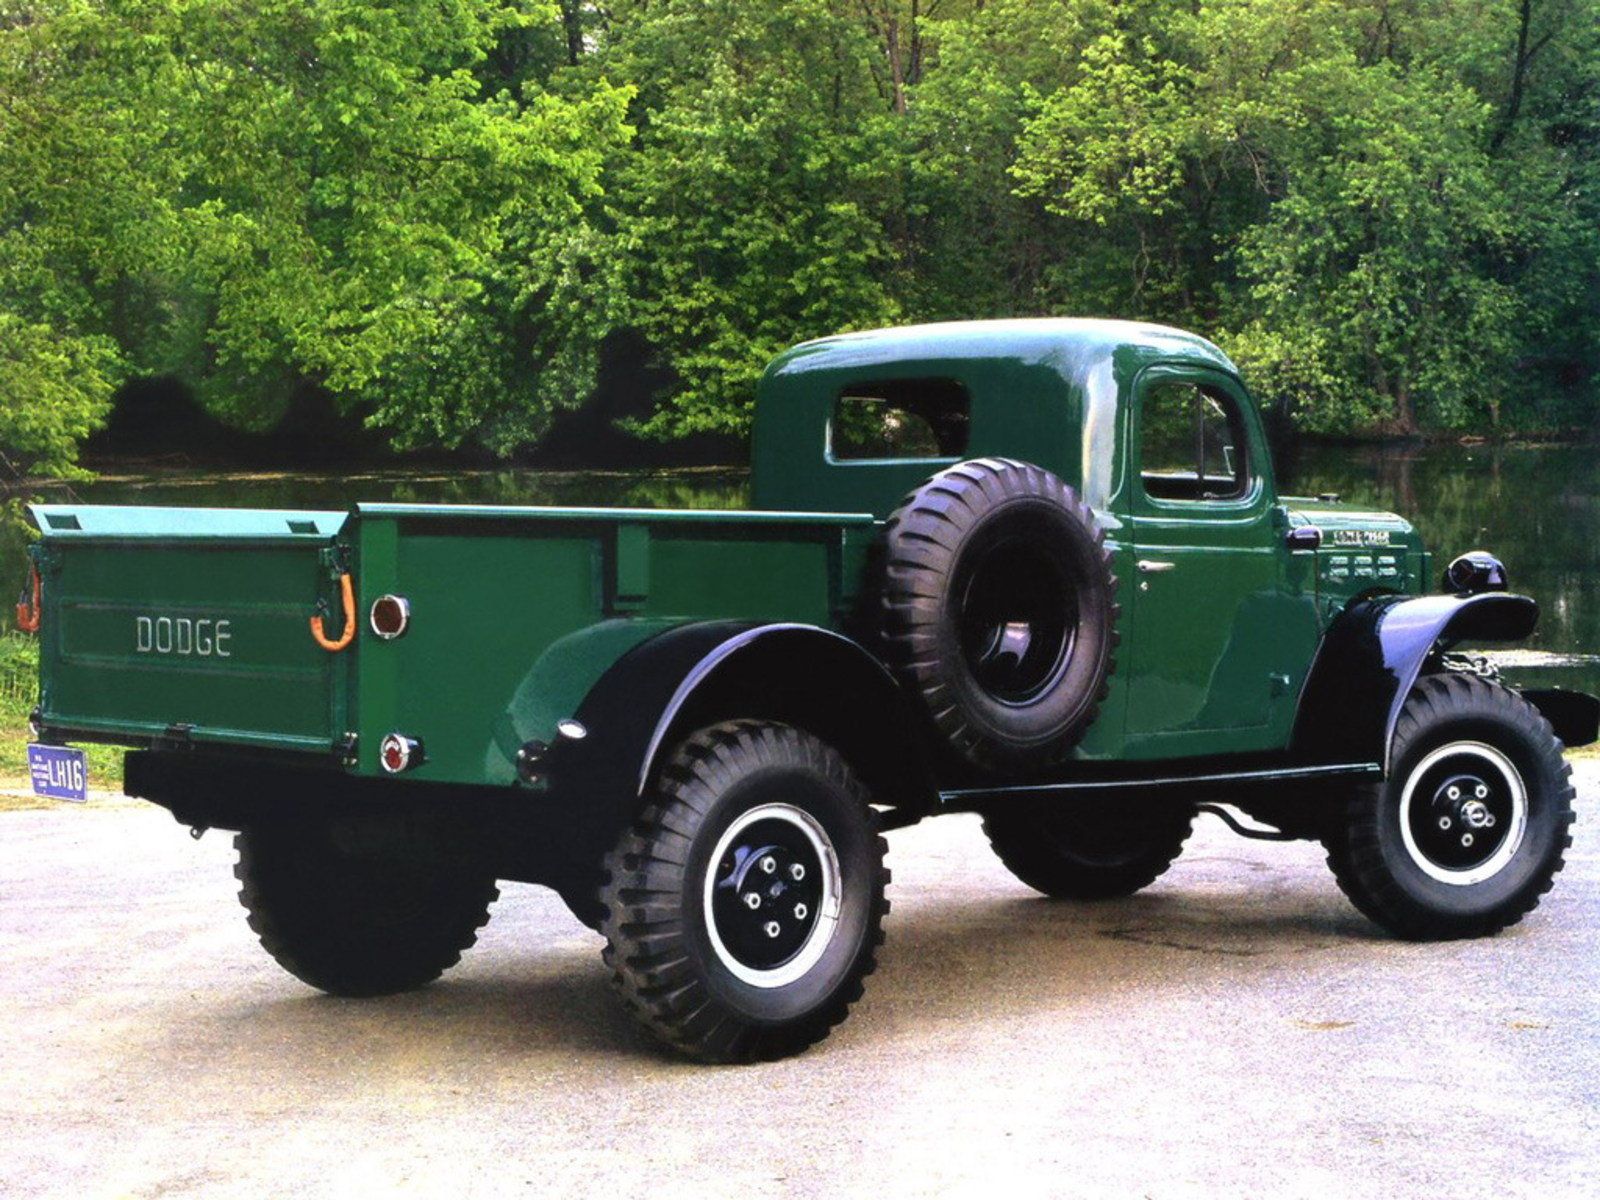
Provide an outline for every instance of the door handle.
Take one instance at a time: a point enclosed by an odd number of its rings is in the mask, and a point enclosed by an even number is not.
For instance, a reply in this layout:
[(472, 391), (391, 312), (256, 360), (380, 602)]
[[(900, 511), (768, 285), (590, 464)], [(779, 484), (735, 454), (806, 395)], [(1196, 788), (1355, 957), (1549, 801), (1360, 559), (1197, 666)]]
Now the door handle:
[(1175, 569), (1176, 563), (1171, 561), (1142, 559), (1137, 561), (1137, 570), (1143, 574), (1163, 573)]

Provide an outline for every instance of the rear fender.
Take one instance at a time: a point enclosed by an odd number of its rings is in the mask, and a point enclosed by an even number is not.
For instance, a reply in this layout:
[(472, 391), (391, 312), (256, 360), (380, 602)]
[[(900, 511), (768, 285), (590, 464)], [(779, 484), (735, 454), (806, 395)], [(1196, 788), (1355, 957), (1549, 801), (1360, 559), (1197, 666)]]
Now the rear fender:
[(1527, 638), (1537, 624), (1539, 610), (1532, 598), (1502, 593), (1483, 593), (1475, 595), (1379, 596), (1355, 602), (1337, 616), (1326, 631), (1301, 694), (1293, 740), (1296, 756), (1315, 762), (1377, 762), (1388, 768), (1388, 752), (1401, 708), (1432, 653), (1465, 641), (1514, 642)]
[(697, 729), (725, 720), (741, 718), (781, 721), (812, 732), (833, 746), (862, 778), (877, 803), (925, 813), (937, 803), (934, 782), (919, 750), (916, 728), (900, 690), (884, 667), (852, 639), (814, 626), (795, 624), (748, 625), (728, 621), (684, 625), (656, 636), (622, 655), (591, 689), (573, 716), (586, 728), (581, 740), (560, 739), (549, 753), (546, 771), (547, 803), (572, 818), (565, 831), (587, 830), (582, 856), (607, 849), (648, 798), (659, 770), (678, 742)]

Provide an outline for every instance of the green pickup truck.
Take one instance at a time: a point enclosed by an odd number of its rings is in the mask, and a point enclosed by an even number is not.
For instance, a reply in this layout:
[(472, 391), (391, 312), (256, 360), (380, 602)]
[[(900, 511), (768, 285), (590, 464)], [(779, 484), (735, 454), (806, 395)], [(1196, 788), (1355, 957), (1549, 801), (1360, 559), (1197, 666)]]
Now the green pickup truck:
[(945, 324), (842, 335), (798, 345), (772, 362), (758, 387), (750, 512), (358, 504), (343, 513), (42, 505), (19, 622), (42, 638), (37, 771), (47, 789), (75, 781), (72, 742), (126, 744), (126, 787), (192, 827), (236, 830), (242, 901), (265, 948), (300, 980), (337, 995), (380, 995), (424, 985), (456, 962), (486, 920), (500, 878), (546, 884), (607, 941), (604, 956), (624, 1001), (657, 1036), (704, 1061), (770, 1059), (823, 1039), (863, 992), (887, 912), (884, 831), (950, 811), (980, 812), (996, 853), (1021, 880), (1050, 896), (1092, 899), (1132, 894), (1170, 865), (1202, 810), (1251, 837), (1321, 839), (1340, 885), (1360, 910), (1401, 938), (1490, 935), (1531, 911), (1564, 861), (1574, 797), (1562, 748), (1596, 740), (1600, 700), (1574, 692), (1512, 689), (1456, 645), (1526, 638), (1539, 613), (1481, 550), (1452, 561), (1432, 595), (1430, 558), (1402, 517), (1277, 494), (1259, 412), (1227, 356), (1204, 339), (1169, 328), (1115, 321), (1033, 320)]

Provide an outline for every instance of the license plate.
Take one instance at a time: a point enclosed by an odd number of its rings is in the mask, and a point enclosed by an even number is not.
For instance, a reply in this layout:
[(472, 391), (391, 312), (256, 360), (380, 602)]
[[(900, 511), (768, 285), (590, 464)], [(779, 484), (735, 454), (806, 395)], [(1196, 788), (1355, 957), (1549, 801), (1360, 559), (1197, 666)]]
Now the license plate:
[(85, 751), (64, 747), (35, 744), (29, 744), (28, 755), (34, 795), (42, 797), (79, 802), (86, 801), (88, 776)]

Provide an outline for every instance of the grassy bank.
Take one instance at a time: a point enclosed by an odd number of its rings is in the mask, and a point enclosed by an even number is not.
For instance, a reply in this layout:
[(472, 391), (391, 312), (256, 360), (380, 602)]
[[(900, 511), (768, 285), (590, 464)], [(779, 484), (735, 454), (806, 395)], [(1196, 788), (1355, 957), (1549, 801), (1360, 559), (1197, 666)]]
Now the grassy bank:
[[(32, 739), (27, 719), (37, 701), (38, 645), (34, 638), (12, 631), (0, 635), (0, 787), (28, 789), (27, 746)], [(93, 746), (88, 748), (90, 787), (96, 790), (120, 791), (122, 784), (122, 750), (113, 747)]]

